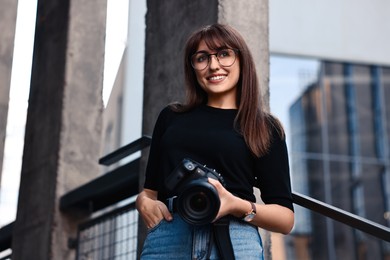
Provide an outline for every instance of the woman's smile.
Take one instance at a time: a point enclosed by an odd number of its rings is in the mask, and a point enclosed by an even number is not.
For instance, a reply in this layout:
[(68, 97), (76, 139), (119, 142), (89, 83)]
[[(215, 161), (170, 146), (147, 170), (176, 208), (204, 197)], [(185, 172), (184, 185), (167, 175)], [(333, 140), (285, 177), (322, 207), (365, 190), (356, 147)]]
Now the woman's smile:
[(214, 83), (218, 83), (224, 80), (227, 76), (222, 74), (218, 74), (216, 75), (212, 75), (207, 78), (210, 82)]
[[(208, 59), (210, 59), (207, 67), (202, 70), (195, 70), (196, 75), (198, 82), (201, 87), (207, 94), (208, 98), (207, 103), (209, 106), (213, 106), (223, 108), (236, 108), (237, 84), (239, 80), (240, 74), (240, 63), (238, 57), (231, 66), (222, 66), (219, 61), (217, 57), (213, 55)], [(216, 51), (209, 48), (204, 41), (201, 41), (198, 47), (197, 52), (208, 53), (213, 53)]]

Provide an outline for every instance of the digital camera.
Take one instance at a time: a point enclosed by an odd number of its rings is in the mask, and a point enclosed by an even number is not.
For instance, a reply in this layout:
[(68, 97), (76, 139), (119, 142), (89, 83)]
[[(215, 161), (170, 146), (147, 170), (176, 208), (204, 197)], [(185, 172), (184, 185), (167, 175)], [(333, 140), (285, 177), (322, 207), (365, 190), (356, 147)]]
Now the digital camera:
[(179, 164), (167, 178), (165, 184), (168, 192), (177, 194), (176, 208), (181, 217), (188, 223), (195, 225), (201, 225), (210, 223), (215, 219), (220, 207), (220, 201), (218, 193), (214, 186), (208, 182), (208, 177), (218, 180), (225, 187), (225, 183), (223, 177), (215, 170), (190, 159), (186, 158)]

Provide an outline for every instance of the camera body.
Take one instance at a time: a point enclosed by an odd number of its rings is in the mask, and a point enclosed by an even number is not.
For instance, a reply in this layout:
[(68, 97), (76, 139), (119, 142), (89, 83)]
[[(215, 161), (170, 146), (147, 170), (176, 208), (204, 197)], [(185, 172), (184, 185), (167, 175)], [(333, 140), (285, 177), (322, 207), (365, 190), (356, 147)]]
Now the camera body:
[(225, 187), (225, 182), (222, 176), (213, 169), (211, 169), (191, 159), (185, 158), (173, 171), (167, 178), (165, 182), (165, 185), (168, 191), (177, 193), (176, 207), (178, 212), (185, 221), (194, 225), (201, 225), (210, 223), (215, 219), (220, 207), (220, 201), (218, 193), (214, 186), (208, 182), (208, 177), (218, 180)]

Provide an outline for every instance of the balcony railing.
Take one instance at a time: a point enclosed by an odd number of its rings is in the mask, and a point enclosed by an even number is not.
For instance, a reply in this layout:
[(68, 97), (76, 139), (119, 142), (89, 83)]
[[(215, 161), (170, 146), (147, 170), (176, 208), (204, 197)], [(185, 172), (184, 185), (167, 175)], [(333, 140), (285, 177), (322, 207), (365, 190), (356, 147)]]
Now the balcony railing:
[[(87, 209), (93, 212), (103, 209), (125, 199), (138, 194), (139, 172), (139, 159), (136, 159), (76, 189), (65, 194), (60, 200), (60, 210), (65, 211), (75, 208), (82, 208)], [(373, 236), (387, 242), (390, 242), (390, 229), (384, 226), (343, 210), (307, 196), (293, 192), (293, 199), (294, 203), (301, 206)], [(113, 217), (123, 214), (137, 214), (134, 208), (134, 204), (129, 204), (88, 222), (79, 226), (79, 235), (76, 248), (80, 252), (87, 252), (89, 255), (97, 253), (103, 256), (113, 254), (113, 250), (116, 246), (112, 244), (104, 244), (104, 242), (91, 242), (94, 238), (82, 232), (95, 227), (96, 235), (109, 240), (105, 235), (109, 234), (110, 227), (120, 231), (119, 220)], [(152, 138), (144, 136), (130, 144), (123, 147), (105, 156), (99, 160), (99, 163), (105, 165), (111, 165), (131, 154), (149, 146)], [(13, 222), (12, 223), (0, 229), (0, 252), (5, 250), (11, 247)], [(118, 240), (124, 243), (134, 243), (134, 236), (128, 236), (123, 240)], [(132, 215), (132, 220), (124, 221), (129, 225), (134, 225), (135, 218)], [(102, 245), (109, 251), (93, 251)], [(115, 219), (107, 224), (102, 224), (108, 219)], [(134, 252), (123, 252), (127, 254), (131, 254)], [(100, 231), (96, 225), (100, 227)]]
[(79, 226), (78, 235), (75, 245), (77, 260), (88, 259), (137, 259), (138, 231), (138, 213), (135, 208), (135, 203), (132, 202), (124, 206), (122, 206), (84, 223)]
[(384, 226), (356, 215), (323, 202), (293, 191), (293, 202), (296, 204), (330, 218), (337, 221), (345, 224), (359, 230), (385, 241), (390, 242), (390, 229)]

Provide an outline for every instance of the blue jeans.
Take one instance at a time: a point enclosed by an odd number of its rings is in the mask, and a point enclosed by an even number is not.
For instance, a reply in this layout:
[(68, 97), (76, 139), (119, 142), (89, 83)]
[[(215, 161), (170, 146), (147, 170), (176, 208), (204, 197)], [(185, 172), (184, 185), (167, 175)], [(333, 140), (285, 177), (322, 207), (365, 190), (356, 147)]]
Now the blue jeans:
[[(220, 259), (216, 242), (210, 243), (212, 229), (211, 225), (195, 226), (189, 224), (182, 220), (178, 214), (174, 214), (174, 219), (170, 222), (163, 220), (153, 228), (149, 230), (145, 241), (143, 250), (140, 258), (144, 260), (161, 259), (174, 259), (181, 260), (194, 259), (198, 260), (205, 259)], [(257, 227), (241, 221), (232, 219), (229, 226), (230, 235), (236, 260), (249, 260), (253, 259), (260, 260), (264, 260), (262, 242)]]

